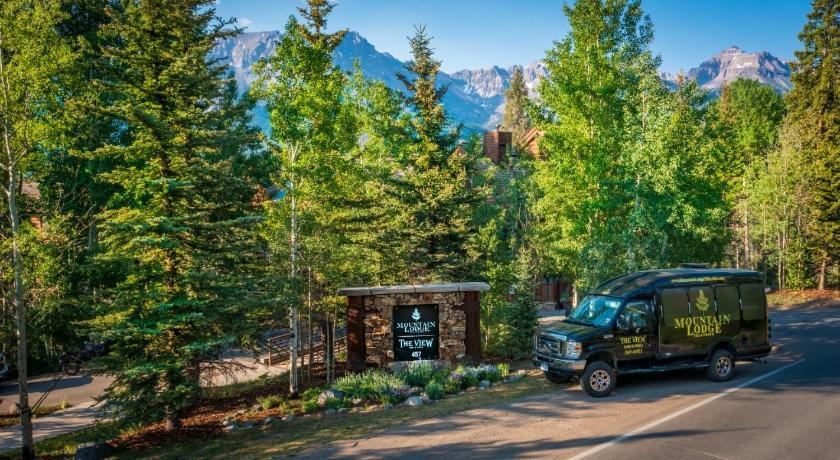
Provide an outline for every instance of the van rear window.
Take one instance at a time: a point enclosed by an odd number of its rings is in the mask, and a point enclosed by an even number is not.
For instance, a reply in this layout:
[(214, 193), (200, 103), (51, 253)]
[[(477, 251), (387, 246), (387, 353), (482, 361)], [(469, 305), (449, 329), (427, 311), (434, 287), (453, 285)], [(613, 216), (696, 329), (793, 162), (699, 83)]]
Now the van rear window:
[(766, 310), (763, 284), (757, 283), (739, 284), (740, 292), (743, 310), (743, 316), (744, 320), (751, 320), (764, 319)]
[(719, 286), (715, 288), (716, 301), (719, 315), (730, 315), (731, 320), (739, 320), (740, 316), (740, 309), (738, 289), (736, 286), (731, 285)]
[(685, 317), (689, 315), (688, 310), (688, 299), (686, 290), (681, 288), (662, 289), (661, 296), (663, 314), (666, 324), (673, 318)]

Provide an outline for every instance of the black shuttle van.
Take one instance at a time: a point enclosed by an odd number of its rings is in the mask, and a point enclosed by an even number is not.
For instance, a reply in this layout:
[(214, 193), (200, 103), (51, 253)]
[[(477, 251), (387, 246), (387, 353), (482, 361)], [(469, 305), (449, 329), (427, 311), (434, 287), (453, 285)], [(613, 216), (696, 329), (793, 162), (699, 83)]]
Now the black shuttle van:
[(579, 376), (582, 388), (593, 397), (605, 397), (614, 390), (617, 375), (654, 372), (686, 368), (706, 368), (710, 379), (724, 382), (732, 377), (736, 360), (760, 359), (770, 353), (770, 320), (768, 316), (763, 279), (758, 272), (733, 269), (680, 268), (653, 270), (634, 273), (608, 280), (589, 293), (565, 319), (540, 330), (535, 337), (534, 364), (542, 369), (547, 379), (556, 383), (563, 383), (573, 376)]

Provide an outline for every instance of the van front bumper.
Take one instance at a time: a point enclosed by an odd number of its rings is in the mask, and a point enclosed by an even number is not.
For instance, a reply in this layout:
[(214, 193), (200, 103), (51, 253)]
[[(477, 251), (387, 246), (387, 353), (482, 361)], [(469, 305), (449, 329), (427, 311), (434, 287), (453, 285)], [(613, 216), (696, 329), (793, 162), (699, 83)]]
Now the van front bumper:
[(584, 360), (577, 360), (557, 357), (538, 352), (534, 353), (533, 361), (534, 365), (544, 371), (566, 375), (581, 375), (585, 369), (586, 361)]

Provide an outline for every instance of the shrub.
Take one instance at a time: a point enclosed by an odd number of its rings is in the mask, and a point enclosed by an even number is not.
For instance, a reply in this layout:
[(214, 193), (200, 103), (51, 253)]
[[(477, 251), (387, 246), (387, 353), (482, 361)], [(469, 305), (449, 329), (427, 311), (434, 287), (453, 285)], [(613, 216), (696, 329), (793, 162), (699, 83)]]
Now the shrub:
[[(452, 375), (443, 381), (443, 388), (446, 393), (451, 394), (459, 393), (462, 389), (461, 376), (453, 373)], [(454, 375), (455, 377), (451, 376)]]
[(304, 401), (308, 401), (317, 400), (318, 396), (324, 391), (321, 388), (313, 387), (304, 391), (301, 395), (301, 399)]
[(445, 393), (444, 387), (439, 381), (433, 380), (426, 385), (425, 390), (428, 397), (433, 400), (437, 400), (442, 399)]
[(327, 398), (324, 405), (325, 409), (330, 409), (337, 410), (343, 408), (349, 408), (353, 405), (348, 400), (341, 398), (342, 399), (336, 398)]
[(346, 398), (385, 402), (382, 398), (398, 398), (397, 390), (406, 385), (405, 381), (398, 376), (380, 371), (369, 370), (362, 373), (345, 375), (334, 382), (332, 387), (343, 392)]
[(317, 400), (305, 400), (302, 405), (302, 410), (306, 413), (310, 413), (317, 412), (320, 408), (319, 404), (318, 404)]
[(501, 380), (501, 376), (499, 371), (495, 365), (489, 364), (479, 366), (476, 368), (479, 381), (486, 380), (490, 382), (496, 382)]
[(480, 381), (479, 372), (477, 368), (460, 365), (456, 370), (455, 373), (461, 376), (460, 380), (461, 384), (461, 387), (465, 389), (470, 387), (477, 386)]
[(411, 362), (398, 372), (398, 376), (404, 380), (406, 384), (413, 386), (426, 386), (432, 379), (435, 373), (434, 369), (431, 363), (427, 361), (418, 361), (416, 362)]
[(286, 401), (284, 397), (280, 395), (268, 395), (270, 396), (261, 397), (257, 398), (257, 401), (264, 410), (268, 410), (276, 407), (280, 407), (284, 405)]
[(496, 366), (500, 376), (503, 378), (508, 377), (510, 374), (510, 367), (508, 363), (501, 363)]

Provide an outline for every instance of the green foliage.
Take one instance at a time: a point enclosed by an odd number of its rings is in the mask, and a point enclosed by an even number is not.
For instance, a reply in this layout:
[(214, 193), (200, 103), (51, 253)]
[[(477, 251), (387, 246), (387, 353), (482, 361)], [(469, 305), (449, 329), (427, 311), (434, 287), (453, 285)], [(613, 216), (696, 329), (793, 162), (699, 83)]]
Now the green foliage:
[(273, 408), (282, 407), (288, 403), (284, 395), (270, 395), (268, 396), (258, 397), (257, 401), (264, 410), (268, 410)]
[(443, 398), (445, 394), (445, 390), (444, 385), (437, 380), (433, 380), (428, 383), (425, 387), (425, 391), (428, 397), (432, 400), (439, 400)]
[(352, 405), (350, 401), (346, 399), (342, 398), (327, 398), (325, 401), (324, 408), (328, 410), (333, 409), (331, 410), (336, 410), (344, 408), (350, 409)]
[(723, 224), (729, 212), (723, 197), (725, 185), (721, 176), (723, 153), (708, 106), (708, 96), (693, 83), (685, 83), (674, 93), (667, 92), (656, 72), (659, 61), (649, 50), (653, 27), (637, 1), (582, 0), (564, 9), (572, 30), (547, 53), (545, 61), (550, 75), (539, 84), (541, 98), (536, 125), (545, 133), (539, 147), (547, 160), (537, 163), (534, 179), (537, 191), (532, 210), (537, 220), (534, 242), (547, 270), (576, 280), (579, 289), (586, 290), (615, 275), (647, 268), (672, 266), (685, 260), (717, 262), (729, 237)]
[(324, 390), (320, 388), (316, 387), (311, 387), (304, 391), (301, 395), (301, 399), (305, 401), (310, 401), (317, 400), (319, 396)]
[(395, 392), (405, 386), (406, 382), (398, 376), (380, 371), (368, 370), (364, 372), (356, 374), (348, 374), (336, 380), (333, 385), (334, 388), (343, 392), (348, 399), (361, 399), (367, 401), (397, 402), (398, 396)]
[(505, 378), (509, 376), (510, 374), (510, 367), (508, 363), (501, 363), (496, 365), (499, 374), (501, 378)]
[(425, 386), (433, 379), (435, 372), (431, 363), (427, 361), (418, 361), (416, 362), (411, 362), (400, 370), (397, 374), (397, 376), (405, 381), (405, 383), (411, 386)]
[(443, 381), (442, 385), (445, 393), (450, 394), (456, 394), (462, 390), (462, 385), (460, 380), (460, 376), (454, 376), (450, 375)]
[(320, 410), (320, 406), (316, 400), (305, 400), (301, 406), (304, 413), (314, 413), (319, 411)]

